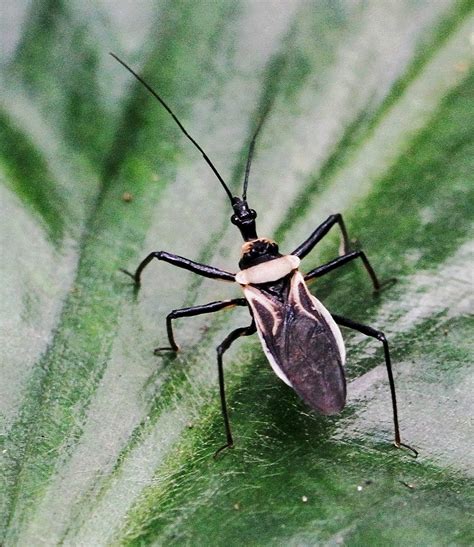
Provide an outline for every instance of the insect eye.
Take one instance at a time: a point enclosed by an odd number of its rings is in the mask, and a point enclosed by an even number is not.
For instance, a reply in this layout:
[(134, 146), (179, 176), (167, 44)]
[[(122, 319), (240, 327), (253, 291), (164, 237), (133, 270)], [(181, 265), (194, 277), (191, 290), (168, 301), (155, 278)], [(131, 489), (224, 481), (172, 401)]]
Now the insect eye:
[(249, 213), (250, 213), (251, 218), (254, 219), (257, 217), (257, 214), (255, 210), (251, 209), (250, 209)]
[(230, 219), (233, 224), (238, 224), (238, 216), (234, 214), (233, 214)]

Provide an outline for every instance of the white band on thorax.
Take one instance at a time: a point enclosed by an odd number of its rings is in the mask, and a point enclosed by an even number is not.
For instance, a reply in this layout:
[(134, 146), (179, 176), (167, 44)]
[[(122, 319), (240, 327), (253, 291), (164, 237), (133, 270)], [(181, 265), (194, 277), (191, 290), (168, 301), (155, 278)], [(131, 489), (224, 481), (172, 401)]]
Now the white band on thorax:
[(287, 255), (271, 260), (270, 260), (238, 272), (235, 278), (238, 283), (242, 285), (266, 283), (279, 280), (298, 268), (300, 263), (300, 258), (294, 255)]

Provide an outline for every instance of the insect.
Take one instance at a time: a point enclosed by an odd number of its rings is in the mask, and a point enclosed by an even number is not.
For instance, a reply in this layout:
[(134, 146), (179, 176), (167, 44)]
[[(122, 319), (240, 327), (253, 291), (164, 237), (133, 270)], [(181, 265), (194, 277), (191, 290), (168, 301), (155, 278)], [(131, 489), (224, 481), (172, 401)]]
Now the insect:
[[(142, 272), (153, 259), (163, 261), (205, 277), (239, 284), (244, 296), (171, 311), (165, 320), (170, 347), (160, 347), (155, 350), (156, 355), (163, 351), (177, 352), (179, 348), (175, 340), (173, 325), (174, 319), (210, 313), (237, 306), (247, 306), (251, 317), (250, 325), (233, 330), (217, 348), (217, 361), (220, 397), (227, 443), (217, 451), (216, 455), (223, 450), (234, 446), (225, 394), (223, 355), (238, 338), (257, 333), (267, 358), (275, 374), (298, 394), (309, 407), (324, 415), (336, 414), (342, 410), (346, 401), (346, 382), (344, 373), (345, 347), (339, 326), (347, 327), (378, 340), (383, 346), (392, 402), (395, 446), (407, 448), (417, 455), (416, 450), (401, 442), (395, 388), (388, 342), (383, 332), (329, 312), (318, 299), (309, 292), (306, 282), (320, 277), (356, 259), (361, 259), (376, 292), (394, 280), (381, 284), (364, 251), (351, 249), (345, 224), (340, 214), (331, 215), (311, 233), (307, 239), (289, 254), (281, 254), (275, 241), (257, 235), (256, 222), (257, 213), (248, 206), (247, 191), (251, 163), (257, 136), (262, 126), (265, 116), (261, 119), (250, 143), (241, 197), (233, 195), (214, 165), (201, 147), (186, 130), (167, 104), (144, 80), (116, 55), (110, 54), (121, 64), (155, 97), (168, 112), (181, 130), (200, 152), (226, 192), (233, 210), (230, 220), (240, 231), (243, 241), (238, 273), (233, 273), (164, 251), (153, 251), (139, 264), (135, 272), (122, 271), (132, 277), (136, 286), (140, 286)], [(337, 258), (306, 273), (300, 272), (300, 263), (336, 224), (342, 234), (343, 252)]]

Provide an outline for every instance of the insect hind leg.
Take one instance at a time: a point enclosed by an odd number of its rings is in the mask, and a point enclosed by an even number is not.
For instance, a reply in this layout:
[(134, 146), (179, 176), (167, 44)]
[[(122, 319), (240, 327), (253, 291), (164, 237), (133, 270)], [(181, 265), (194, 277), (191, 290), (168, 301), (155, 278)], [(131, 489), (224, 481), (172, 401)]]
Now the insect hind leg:
[(243, 327), (236, 329), (229, 334), (217, 348), (217, 358), (219, 382), (219, 387), (222, 413), (226, 435), (226, 444), (224, 445), (215, 452), (214, 457), (215, 458), (223, 451), (234, 446), (233, 439), (228, 414), (225, 391), (223, 363), (223, 354), (227, 351), (234, 341), (243, 336), (248, 336), (254, 334), (256, 330), (255, 322), (254, 321), (247, 327)]
[(403, 447), (411, 451), (415, 459), (418, 455), (418, 452), (413, 448), (408, 445), (401, 442), (399, 426), (396, 393), (392, 369), (389, 345), (384, 333), (369, 326), (358, 323), (338, 315), (333, 314), (332, 316), (337, 324), (357, 331), (370, 337), (377, 339), (383, 344), (385, 361), (389, 381), (391, 396), (393, 413), (394, 433), (394, 445), (398, 448)]

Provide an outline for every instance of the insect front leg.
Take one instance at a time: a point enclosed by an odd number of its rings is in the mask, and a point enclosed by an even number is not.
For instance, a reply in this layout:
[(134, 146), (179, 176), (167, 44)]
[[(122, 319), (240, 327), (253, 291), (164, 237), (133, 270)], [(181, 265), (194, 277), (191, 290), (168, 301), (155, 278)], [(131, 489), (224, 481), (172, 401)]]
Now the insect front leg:
[(247, 302), (245, 298), (230, 299), (232, 300), (217, 301), (202, 305), (178, 309), (171, 311), (166, 318), (166, 325), (170, 347), (162, 347), (154, 349), (154, 353), (157, 354), (161, 351), (172, 351), (176, 352), (180, 349), (175, 340), (172, 324), (172, 320), (177, 318), (197, 316), (203, 314), (216, 312), (229, 307), (238, 306), (246, 306)]
[(355, 259), (360, 258), (372, 282), (374, 288), (374, 292), (378, 292), (382, 289), (393, 284), (397, 279), (393, 278), (388, 279), (383, 282), (380, 282), (375, 272), (368, 259), (363, 251), (354, 251), (339, 257), (308, 272), (304, 277), (305, 281), (308, 281), (324, 275), (342, 266)]
[(256, 330), (255, 322), (253, 321), (248, 327), (238, 328), (231, 332), (217, 348), (217, 358), (220, 396), (222, 412), (226, 434), (226, 444), (217, 450), (214, 455), (214, 459), (224, 450), (228, 448), (233, 448), (234, 444), (229, 421), (225, 392), (223, 361), (223, 355), (235, 340), (242, 336), (248, 336), (254, 334)]
[(210, 278), (233, 282), (235, 281), (235, 274), (210, 266), (193, 261), (186, 258), (163, 251), (157, 251), (149, 254), (139, 265), (134, 274), (128, 271), (123, 269), (121, 271), (129, 276), (134, 280), (136, 287), (139, 287), (141, 283), (141, 275), (146, 266), (155, 258), (158, 260), (167, 262), (173, 265), (187, 270), (202, 276)]
[(340, 228), (342, 237), (342, 249), (341, 256), (350, 252), (350, 244), (346, 228), (341, 214), (337, 213), (329, 216), (321, 225), (317, 227), (307, 240), (294, 250), (291, 254), (295, 255), (302, 259), (317, 245), (317, 243), (323, 239), (334, 225), (338, 224)]
[(389, 381), (391, 396), (393, 413), (394, 431), (394, 445), (398, 448), (404, 447), (411, 451), (416, 458), (418, 454), (417, 451), (408, 445), (401, 442), (401, 439), (399, 427), (397, 403), (395, 386), (392, 369), (390, 353), (388, 342), (383, 332), (362, 324), (353, 321), (344, 317), (333, 314), (332, 316), (337, 324), (357, 331), (367, 336), (375, 338), (383, 344), (385, 361)]

